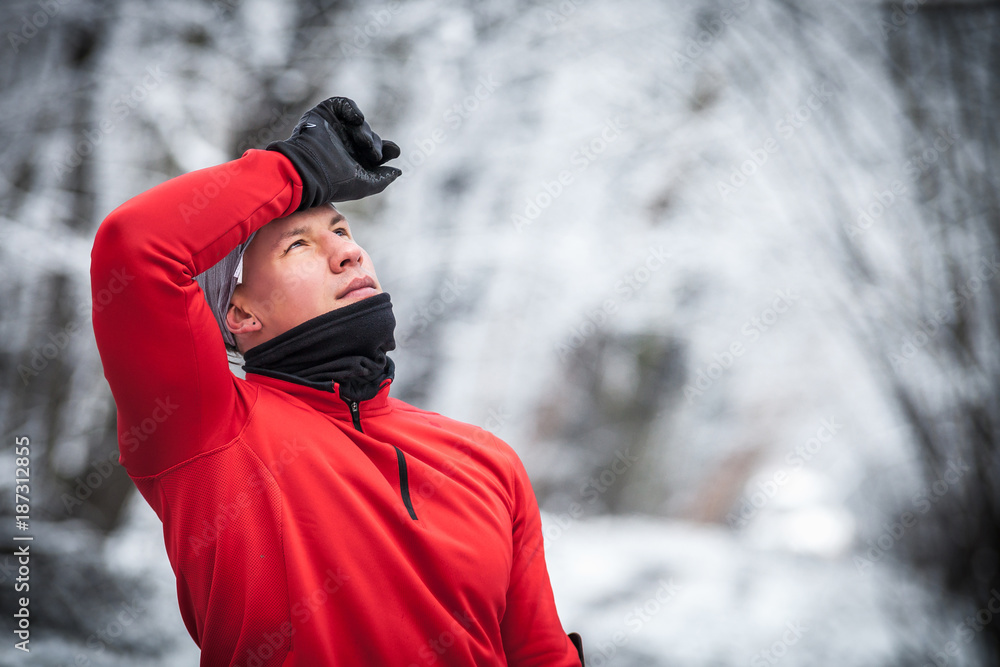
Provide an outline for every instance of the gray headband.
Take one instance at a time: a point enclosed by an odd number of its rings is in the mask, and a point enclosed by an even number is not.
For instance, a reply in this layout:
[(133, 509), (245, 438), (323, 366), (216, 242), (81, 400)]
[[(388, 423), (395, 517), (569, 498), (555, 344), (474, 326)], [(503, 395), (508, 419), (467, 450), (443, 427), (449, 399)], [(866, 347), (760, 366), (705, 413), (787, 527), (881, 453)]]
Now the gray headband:
[(208, 304), (214, 315), (224, 340), (229, 347), (233, 349), (237, 347), (235, 338), (226, 325), (226, 314), (236, 286), (242, 282), (242, 266), (243, 254), (255, 236), (255, 231), (246, 241), (235, 248), (225, 257), (215, 265), (197, 276), (196, 279), (203, 291)]

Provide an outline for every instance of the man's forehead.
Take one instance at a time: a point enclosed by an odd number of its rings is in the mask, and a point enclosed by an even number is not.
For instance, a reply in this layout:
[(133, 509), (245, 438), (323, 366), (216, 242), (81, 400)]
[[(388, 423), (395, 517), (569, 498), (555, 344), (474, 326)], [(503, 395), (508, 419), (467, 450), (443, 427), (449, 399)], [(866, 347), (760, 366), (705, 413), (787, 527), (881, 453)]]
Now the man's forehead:
[(329, 207), (318, 207), (295, 213), (284, 218), (276, 219), (257, 232), (270, 244), (275, 244), (288, 237), (306, 232), (309, 228), (317, 225), (325, 227), (340, 223), (347, 224), (346, 218), (337, 210), (331, 206)]

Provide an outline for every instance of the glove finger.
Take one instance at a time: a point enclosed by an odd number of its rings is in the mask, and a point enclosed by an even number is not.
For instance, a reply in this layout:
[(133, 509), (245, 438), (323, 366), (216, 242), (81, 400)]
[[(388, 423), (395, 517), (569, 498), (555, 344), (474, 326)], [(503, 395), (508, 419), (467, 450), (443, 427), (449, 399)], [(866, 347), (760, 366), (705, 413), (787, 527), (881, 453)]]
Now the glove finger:
[[(336, 121), (329, 123), (323, 121), (326, 130), (329, 134), (330, 140), (342, 146), (352, 160), (365, 168), (373, 168), (380, 164), (381, 148), (381, 141), (375, 142), (373, 137), (366, 135), (362, 128), (347, 125)], [(367, 128), (367, 122), (362, 125)], [(372, 134), (369, 129), (368, 135)]]
[(354, 101), (348, 98), (342, 97), (334, 97), (329, 99), (325, 102), (335, 115), (336, 119), (350, 126), (354, 126), (361, 125), (364, 121), (364, 116)]
[(367, 168), (373, 168), (383, 163), (383, 143), (378, 134), (373, 131), (367, 122), (363, 122), (360, 126), (345, 127), (349, 138), (349, 147), (357, 157), (358, 162)]
[(387, 161), (398, 158), (401, 154), (400, 147), (395, 143), (389, 140), (382, 140), (382, 159), (380, 163), (381, 164)]

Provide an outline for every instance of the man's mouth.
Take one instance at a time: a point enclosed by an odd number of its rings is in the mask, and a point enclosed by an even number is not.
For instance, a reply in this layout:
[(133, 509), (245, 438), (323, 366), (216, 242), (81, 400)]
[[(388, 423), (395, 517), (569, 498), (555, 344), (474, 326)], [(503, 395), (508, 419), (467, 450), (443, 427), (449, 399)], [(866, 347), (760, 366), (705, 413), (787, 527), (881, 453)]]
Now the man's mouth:
[(351, 281), (337, 297), (339, 299), (355, 295), (354, 293), (360, 290), (366, 291), (370, 290), (374, 291), (375, 287), (375, 282), (371, 277), (366, 276), (362, 277), (358, 277)]

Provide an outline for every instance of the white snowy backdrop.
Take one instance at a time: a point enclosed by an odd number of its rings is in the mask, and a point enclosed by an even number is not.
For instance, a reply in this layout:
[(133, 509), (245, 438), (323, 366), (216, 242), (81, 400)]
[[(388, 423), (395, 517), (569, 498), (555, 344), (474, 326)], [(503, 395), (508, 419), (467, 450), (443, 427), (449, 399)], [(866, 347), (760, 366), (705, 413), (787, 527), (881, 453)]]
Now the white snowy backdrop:
[[(302, 111), (330, 94), (353, 97), (382, 136), (401, 144), (404, 176), (381, 196), (343, 206), (393, 300), (398, 322), (395, 395), (422, 407), (485, 426), (512, 444), (525, 460), (544, 512), (548, 563), (565, 627), (583, 633), (589, 665), (989, 665), (1000, 659), (991, 597), (1000, 601), (997, 449), (1000, 413), (997, 151), (1000, 6), (993, 2), (818, 3), (801, 0), (482, 2), (451, 0), (369, 3), (260, 0), (153, 2), (42, 0), (0, 6), (0, 152), (0, 349), (3, 446), (0, 509), (6, 532), (13, 531), (13, 437), (33, 440), (33, 654), (0, 648), (1, 664), (189, 665), (198, 655), (180, 620), (157, 520), (115, 462), (114, 410), (89, 328), (89, 249), (98, 223), (119, 203), (158, 182), (285, 137)], [(13, 541), (4, 538), (3, 613), (11, 630)]]

